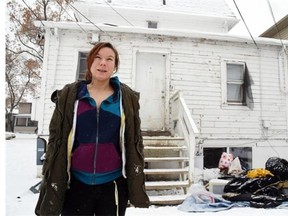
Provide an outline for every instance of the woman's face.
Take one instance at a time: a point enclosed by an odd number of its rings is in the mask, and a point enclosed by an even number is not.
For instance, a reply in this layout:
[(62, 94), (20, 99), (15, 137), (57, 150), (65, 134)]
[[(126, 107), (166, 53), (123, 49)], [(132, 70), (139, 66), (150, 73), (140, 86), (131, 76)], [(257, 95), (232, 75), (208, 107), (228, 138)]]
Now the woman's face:
[(115, 69), (115, 54), (111, 48), (105, 47), (101, 49), (100, 50), (96, 55), (94, 60), (91, 66), (90, 70), (92, 74), (92, 80), (100, 81), (104, 81), (109, 80), (113, 73)]

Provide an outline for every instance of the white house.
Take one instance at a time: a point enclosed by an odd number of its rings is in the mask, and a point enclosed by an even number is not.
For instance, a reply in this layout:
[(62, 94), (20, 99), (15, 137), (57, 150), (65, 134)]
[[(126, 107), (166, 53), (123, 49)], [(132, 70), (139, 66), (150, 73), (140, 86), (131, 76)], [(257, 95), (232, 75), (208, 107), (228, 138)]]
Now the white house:
[[(224, 0), (133, 0), (112, 0), (108, 1), (96, 0), (82, 0), (74, 3), (71, 7), (75, 12), (78, 22), (43, 22), (46, 30), (45, 39), (45, 50), (42, 77), (41, 106), (37, 115), (39, 135), (47, 136), (49, 123), (54, 107), (50, 99), (51, 93), (67, 84), (83, 77), (85, 70), (85, 57), (95, 42), (102, 41), (109, 41), (118, 49), (120, 56), (120, 66), (118, 74), (120, 80), (140, 92), (142, 127), (143, 131), (163, 131), (161, 137), (144, 137), (147, 154), (147, 175), (152, 174), (163, 176), (168, 175), (168, 170), (158, 173), (150, 171), (164, 164), (175, 175), (178, 171), (182, 185), (191, 183), (194, 168), (208, 168), (217, 167), (220, 156), (224, 150), (240, 157), (243, 167), (250, 168), (264, 167), (268, 158), (274, 156), (288, 159), (288, 57), (286, 48), (288, 41), (264, 38), (254, 38), (255, 42), (249, 37), (232, 36), (227, 33), (239, 22)], [(163, 147), (173, 146), (180, 149), (181, 167), (171, 164), (175, 157), (162, 152), (157, 148), (160, 139)], [(157, 165), (153, 165), (155, 151), (157, 156), (164, 155), (164, 159)], [(146, 185), (152, 189), (160, 187), (151, 182)], [(163, 136), (164, 132), (168, 132), (172, 136)]]

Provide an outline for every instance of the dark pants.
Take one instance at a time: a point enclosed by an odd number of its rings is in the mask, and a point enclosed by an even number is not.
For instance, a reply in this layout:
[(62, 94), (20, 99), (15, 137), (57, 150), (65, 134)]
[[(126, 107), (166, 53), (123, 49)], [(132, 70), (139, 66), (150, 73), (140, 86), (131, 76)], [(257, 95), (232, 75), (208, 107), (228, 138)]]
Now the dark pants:
[[(75, 215), (90, 216), (94, 215), (99, 216), (118, 216), (124, 216), (126, 210), (128, 199), (127, 184), (127, 180), (121, 177), (114, 181), (107, 183), (99, 185), (89, 185), (85, 184), (74, 178), (71, 179), (70, 189), (67, 190), (64, 204), (61, 216), (70, 216)], [(116, 213), (118, 208), (118, 214)], [(116, 205), (118, 201), (118, 206)]]

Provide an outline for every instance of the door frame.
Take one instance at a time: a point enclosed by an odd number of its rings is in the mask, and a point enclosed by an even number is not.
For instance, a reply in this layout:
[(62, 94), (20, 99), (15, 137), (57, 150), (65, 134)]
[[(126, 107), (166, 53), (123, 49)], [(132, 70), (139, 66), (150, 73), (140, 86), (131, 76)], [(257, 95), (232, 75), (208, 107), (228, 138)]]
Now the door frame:
[[(170, 93), (169, 88), (170, 90), (170, 61), (171, 53), (169, 49), (158, 48), (152, 47), (133, 47), (132, 49), (133, 53), (132, 60), (133, 58), (132, 75), (131, 82), (133, 88), (135, 89), (136, 85), (136, 75), (137, 53), (150, 53), (166, 55), (166, 64), (165, 62), (166, 71), (164, 75), (165, 79), (165, 97), (164, 122), (164, 130), (170, 130), (169, 121), (169, 107)], [(140, 98), (141, 96), (141, 91), (140, 93)]]

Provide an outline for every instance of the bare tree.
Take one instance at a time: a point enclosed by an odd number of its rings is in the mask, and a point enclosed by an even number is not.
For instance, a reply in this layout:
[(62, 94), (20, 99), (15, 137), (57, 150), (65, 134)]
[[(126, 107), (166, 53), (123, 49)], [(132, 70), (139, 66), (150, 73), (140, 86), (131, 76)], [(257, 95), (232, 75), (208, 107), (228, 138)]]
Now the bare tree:
[(6, 131), (13, 131), (13, 111), (18, 107), (19, 103), (25, 101), (25, 96), (28, 94), (34, 97), (37, 93), (39, 88), (41, 77), (40, 71), (41, 73), (44, 52), (45, 32), (44, 27), (36, 27), (34, 24), (35, 21), (58, 21), (69, 20), (69, 16), (67, 13), (69, 4), (74, 0), (37, 0), (32, 4), (29, 5), (25, 0), (19, 1), (11, 0), (7, 2), (7, 8), (10, 24), (6, 30), (6, 39), (5, 43), (6, 47), (6, 69), (5, 73), (6, 89)]

